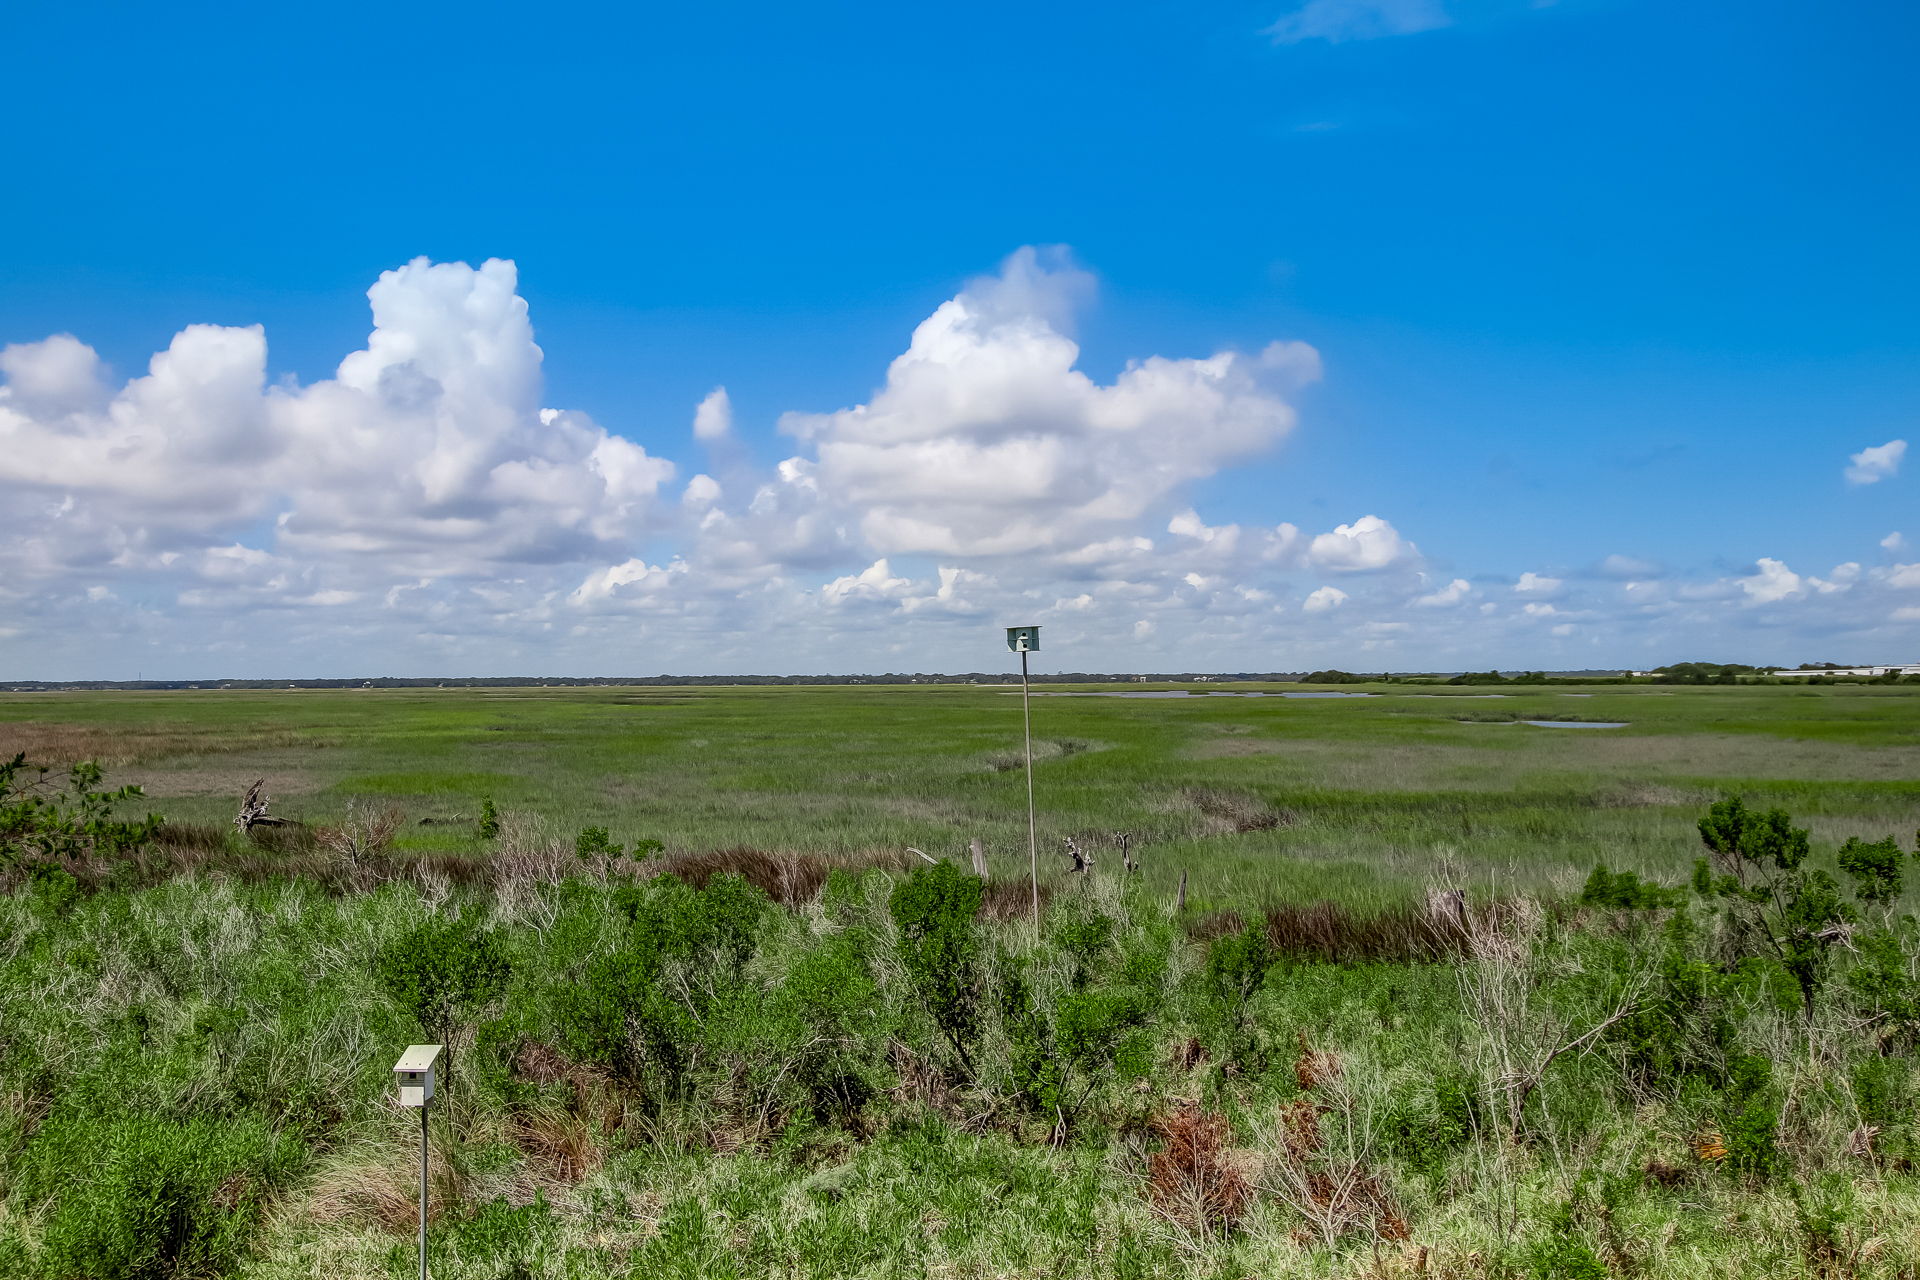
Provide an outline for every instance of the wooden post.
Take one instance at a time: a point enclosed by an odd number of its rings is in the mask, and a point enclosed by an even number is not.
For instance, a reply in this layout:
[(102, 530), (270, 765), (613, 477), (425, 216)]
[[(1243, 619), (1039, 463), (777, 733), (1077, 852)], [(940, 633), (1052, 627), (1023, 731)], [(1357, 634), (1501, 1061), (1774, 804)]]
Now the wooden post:
[(1187, 900), (1188, 876), (1187, 870), (1183, 868), (1180, 874), (1177, 897), (1176, 912), (1183, 913), (1186, 908)]
[(970, 840), (969, 850), (974, 874), (984, 879), (988, 876), (988, 866), (984, 847), (980, 838), (976, 836)]

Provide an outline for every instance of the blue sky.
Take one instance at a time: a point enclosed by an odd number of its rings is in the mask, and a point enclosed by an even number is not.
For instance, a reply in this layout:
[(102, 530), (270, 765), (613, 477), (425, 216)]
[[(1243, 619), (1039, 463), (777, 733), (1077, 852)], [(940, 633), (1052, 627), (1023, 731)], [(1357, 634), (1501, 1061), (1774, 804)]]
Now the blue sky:
[[(1089, 667), (1631, 665), (1689, 658), (1914, 660), (1920, 631), (1914, 490), (1892, 445), (1920, 422), (1915, 95), (1920, 11), (1903, 4), (1283, 0), (1224, 5), (727, 6), (39, 6), (14, 20), (8, 201), (0, 202), (0, 344), (15, 344), (0, 420), (17, 464), (0, 472), (21, 553), (0, 561), (0, 661), (16, 676), (153, 674), (991, 667), (1001, 612), (1048, 617)], [(889, 437), (951, 446), (887, 451), (900, 476), (876, 473), (858, 420), (780, 431), (781, 418), (872, 405), (918, 324), (997, 277), (986, 345), (1008, 351), (1038, 321), (1078, 341), (1077, 370), (1112, 389), (1132, 362), (1241, 356), (1226, 393), (1266, 415), (1249, 436), (1153, 409), (1112, 456), (1037, 383), (994, 424), (940, 416), (957, 387), (895, 396)], [(513, 307), (477, 275), (396, 278), (384, 367), (495, 392), (445, 480), (448, 401), (413, 416), (327, 394), (343, 357), (369, 344), (368, 286), (418, 257), (449, 265), (510, 259), (543, 359), (535, 366), (449, 333), (483, 311), (501, 337)], [(176, 334), (193, 326), (262, 327), (261, 410), (225, 408), (112, 409)], [(923, 520), (882, 490), (918, 493), (930, 467), (1001, 469), (1008, 433), (1047, 443), (1028, 506), (935, 492)], [(197, 523), (140, 485), (243, 456), (279, 459), (254, 503), (202, 503)], [(1240, 551), (1195, 559), (1168, 521), (1191, 509), (1207, 529), (1245, 528)], [(1371, 515), (1395, 536), (1350, 556), (1312, 541)], [(724, 438), (692, 439), (693, 406), (724, 385), (732, 412)], [(1023, 293), (994, 273), (1024, 246), (1067, 246), (1035, 257), (1045, 283)], [(1318, 380), (1255, 358), (1277, 340), (1314, 348)], [(36, 343), (71, 333), (101, 362), (78, 374)], [(407, 363), (428, 330), (481, 365)], [(648, 463), (608, 480), (601, 437), (637, 444)], [(527, 415), (551, 405), (588, 424), (557, 444)], [(1157, 484), (1095, 500), (1150, 454)], [(19, 389), (55, 366), (82, 383), (35, 399)], [(336, 446), (359, 430), (379, 438), (362, 475)], [(1168, 459), (1155, 443), (1192, 431), (1211, 446)], [(983, 536), (999, 520), (1022, 520), (1023, 545)], [(1470, 588), (1450, 605), (1416, 605), (1457, 579)], [(1249, 558), (1254, 529), (1296, 529)], [(687, 499), (695, 476), (717, 476), (718, 495)], [(1523, 572), (1561, 585), (1514, 594)]]

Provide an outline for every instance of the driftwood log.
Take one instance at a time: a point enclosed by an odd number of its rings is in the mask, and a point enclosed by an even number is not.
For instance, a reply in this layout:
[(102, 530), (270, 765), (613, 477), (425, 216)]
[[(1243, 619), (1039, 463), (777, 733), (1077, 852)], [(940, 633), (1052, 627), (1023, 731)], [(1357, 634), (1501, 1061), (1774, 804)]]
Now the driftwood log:
[(1090, 854), (1083, 853), (1074, 838), (1066, 837), (1063, 841), (1065, 848), (1065, 855), (1072, 861), (1071, 872), (1079, 874), (1086, 874), (1094, 863)]
[(289, 820), (271, 816), (267, 812), (270, 799), (264, 788), (264, 778), (254, 781), (245, 794), (234, 822), (235, 827), (244, 835), (257, 826), (289, 826), (298, 824)]

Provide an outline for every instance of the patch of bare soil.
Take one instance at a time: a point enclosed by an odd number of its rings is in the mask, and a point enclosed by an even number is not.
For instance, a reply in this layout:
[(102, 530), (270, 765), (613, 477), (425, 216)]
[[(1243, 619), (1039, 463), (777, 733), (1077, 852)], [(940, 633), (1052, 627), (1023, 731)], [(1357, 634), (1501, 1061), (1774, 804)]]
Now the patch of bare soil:
[(325, 785), (313, 771), (252, 763), (244, 766), (223, 762), (213, 765), (134, 770), (115, 780), (140, 785), (149, 798), (232, 797), (236, 805), (252, 783), (264, 775), (269, 779), (271, 792), (276, 796), (299, 796), (315, 794)]

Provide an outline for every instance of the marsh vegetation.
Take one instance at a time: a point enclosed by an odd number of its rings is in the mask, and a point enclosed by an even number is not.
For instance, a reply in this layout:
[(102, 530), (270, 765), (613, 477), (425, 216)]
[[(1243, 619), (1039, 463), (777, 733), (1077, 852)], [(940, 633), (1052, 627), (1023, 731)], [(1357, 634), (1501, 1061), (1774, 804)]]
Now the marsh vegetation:
[[(412, 1262), (412, 1116), (391, 1104), (388, 1065), (407, 1042), (445, 1041), (452, 1063), (432, 1124), (435, 1276), (1903, 1276), (1920, 1267), (1914, 1111), (1920, 996), (1910, 859), (1920, 808), (1913, 691), (1601, 690), (1580, 711), (1632, 722), (1608, 734), (1488, 733), (1440, 699), (1049, 700), (1040, 778), (1048, 850), (1070, 837), (1094, 854), (1085, 875), (1052, 857), (1041, 919), (1028, 917), (1021, 777), (994, 766), (1010, 735), (1007, 703), (989, 690), (329, 694), (7, 701), (4, 745), (52, 767), (8, 776), (0, 912), (0, 1272), (30, 1276), (408, 1276)], [(286, 826), (232, 830), (237, 799), (261, 775)], [(1566, 690), (1514, 696), (1514, 712), (1546, 719)], [(970, 838), (986, 848), (988, 876), (967, 872)]]

